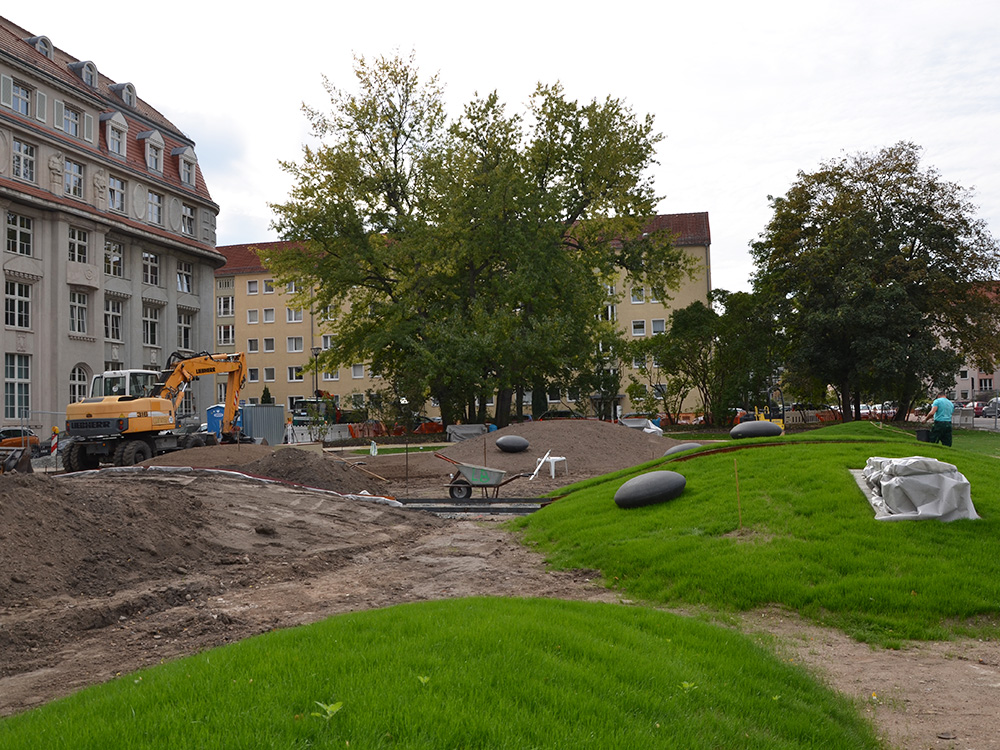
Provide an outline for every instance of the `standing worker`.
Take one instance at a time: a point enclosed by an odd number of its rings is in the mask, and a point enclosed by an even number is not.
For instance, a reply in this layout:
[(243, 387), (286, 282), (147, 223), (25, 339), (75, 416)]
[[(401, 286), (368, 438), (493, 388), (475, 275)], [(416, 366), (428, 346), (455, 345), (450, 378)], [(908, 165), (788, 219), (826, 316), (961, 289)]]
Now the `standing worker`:
[(941, 391), (932, 403), (930, 411), (923, 421), (926, 422), (933, 417), (934, 423), (928, 440), (932, 443), (940, 442), (946, 446), (952, 446), (952, 417), (954, 409), (954, 403), (945, 397), (945, 393)]

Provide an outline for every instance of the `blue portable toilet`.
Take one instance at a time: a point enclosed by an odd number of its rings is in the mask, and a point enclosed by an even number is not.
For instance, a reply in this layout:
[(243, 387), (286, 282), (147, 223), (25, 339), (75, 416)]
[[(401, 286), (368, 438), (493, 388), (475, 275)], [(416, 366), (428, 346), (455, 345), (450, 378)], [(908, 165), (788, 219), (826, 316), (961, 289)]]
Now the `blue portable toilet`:
[[(222, 427), (222, 423), (224, 418), (225, 408), (225, 404), (217, 404), (207, 408), (207, 431), (215, 434), (217, 438), (221, 439)], [(242, 428), (242, 409), (238, 409), (236, 423), (238, 427)]]

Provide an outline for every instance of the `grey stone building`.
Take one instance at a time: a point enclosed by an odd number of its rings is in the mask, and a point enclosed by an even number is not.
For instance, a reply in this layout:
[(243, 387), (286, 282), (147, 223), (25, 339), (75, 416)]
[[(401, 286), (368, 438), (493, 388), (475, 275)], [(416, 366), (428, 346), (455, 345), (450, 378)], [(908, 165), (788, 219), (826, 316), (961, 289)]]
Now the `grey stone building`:
[[(62, 429), (66, 404), (85, 395), (92, 375), (106, 369), (131, 368), (159, 369), (173, 351), (199, 352), (213, 349), (215, 269), (226, 261), (215, 249), (217, 205), (212, 201), (198, 164), (194, 142), (139, 96), (132, 83), (116, 83), (100, 73), (95, 63), (70, 56), (47, 39), (0, 17), (0, 212), (5, 228), (3, 252), (4, 320), (0, 350), (5, 374), (1, 425), (28, 425), (46, 439), (55, 425)], [(216, 400), (212, 379), (196, 382), (181, 410), (201, 415)]]

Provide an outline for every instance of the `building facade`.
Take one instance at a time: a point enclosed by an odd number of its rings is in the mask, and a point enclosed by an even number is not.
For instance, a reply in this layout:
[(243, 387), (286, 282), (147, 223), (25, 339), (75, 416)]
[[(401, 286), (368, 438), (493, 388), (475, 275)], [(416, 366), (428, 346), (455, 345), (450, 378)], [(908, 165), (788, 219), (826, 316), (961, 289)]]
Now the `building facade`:
[[(100, 73), (94, 62), (69, 56), (49, 40), (0, 17), (0, 210), (6, 227), (3, 257), (5, 318), (2, 341), (4, 376), (3, 425), (27, 424), (46, 438), (53, 426), (63, 427), (66, 404), (85, 396), (91, 376), (106, 369), (131, 368), (159, 369), (174, 350), (192, 353), (212, 348), (215, 271), (225, 260), (214, 248), (218, 206), (212, 201), (200, 169), (194, 142), (139, 96), (133, 83), (116, 83)], [(201, 412), (213, 401), (213, 382), (195, 383), (181, 411)]]
[[(257, 257), (256, 248), (278, 249), (286, 243), (272, 242), (218, 247), (218, 251), (226, 257), (226, 264), (216, 271), (216, 351), (245, 351), (250, 372), (242, 396), (247, 403), (259, 403), (265, 387), (275, 403), (284, 405), (287, 411), (297, 399), (311, 396), (318, 390), (333, 397), (344, 410), (364, 407), (371, 392), (380, 390), (379, 378), (372, 377), (366, 363), (355, 363), (332, 372), (303, 372), (313, 357), (330, 346), (333, 332), (309, 310), (297, 310), (287, 305), (289, 289), (275, 287), (272, 277)], [(612, 292), (615, 299), (605, 312), (631, 340), (664, 332), (671, 312), (699, 300), (707, 303), (711, 284), (711, 241), (708, 212), (656, 216), (651, 222), (652, 229), (670, 229), (677, 245), (695, 260), (698, 272), (675, 291), (669, 301), (652, 299), (647, 288), (625, 288), (623, 279)], [(588, 409), (578, 394), (553, 392), (546, 395), (550, 405), (565, 404), (582, 411)], [(632, 409), (623, 393), (620, 405), (624, 414)], [(425, 413), (436, 417), (437, 410), (429, 403)], [(219, 383), (216, 398), (222, 401), (223, 384)], [(628, 372), (624, 372), (623, 387), (628, 384)]]

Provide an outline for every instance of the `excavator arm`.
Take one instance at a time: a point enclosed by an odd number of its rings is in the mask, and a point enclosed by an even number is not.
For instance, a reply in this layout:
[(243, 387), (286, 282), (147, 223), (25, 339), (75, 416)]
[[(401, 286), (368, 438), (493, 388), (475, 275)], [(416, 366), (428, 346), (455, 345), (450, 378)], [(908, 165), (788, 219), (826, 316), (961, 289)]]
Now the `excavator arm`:
[(175, 351), (168, 359), (160, 379), (154, 387), (158, 392), (158, 396), (171, 401), (176, 411), (182, 401), (186, 388), (191, 381), (204, 375), (227, 373), (227, 386), (222, 428), (223, 435), (233, 435), (236, 431), (236, 423), (239, 407), (239, 395), (245, 383), (246, 371), (245, 356), (243, 352), (228, 354), (212, 354), (205, 352), (192, 357), (186, 357)]

